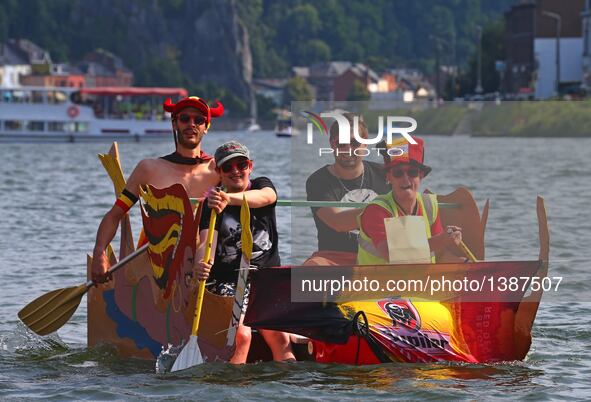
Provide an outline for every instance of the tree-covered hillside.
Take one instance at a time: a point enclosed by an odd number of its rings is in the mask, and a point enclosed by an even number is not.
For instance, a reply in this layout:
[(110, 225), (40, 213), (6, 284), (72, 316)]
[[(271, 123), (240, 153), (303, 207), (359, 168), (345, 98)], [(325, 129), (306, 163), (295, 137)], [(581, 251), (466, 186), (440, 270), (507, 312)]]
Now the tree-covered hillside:
[(239, 12), (249, 31), (254, 71), (256, 77), (267, 77), (286, 74), (291, 66), (329, 60), (346, 60), (366, 63), (378, 70), (397, 66), (417, 67), (427, 72), (433, 71), (436, 41), (439, 40), (442, 46), (442, 64), (453, 64), (452, 42), (455, 33), (457, 65), (464, 65), (475, 48), (477, 25), (484, 26), (500, 18), (503, 12), (509, 9), (514, 0), (327, 0), (320, 1), (308, 0), (275, 1), (271, 0), (247, 0), (238, 2)]
[[(244, 98), (244, 82), (249, 83), (251, 77), (280, 77), (289, 74), (291, 66), (330, 60), (346, 60), (366, 63), (377, 70), (394, 67), (417, 67), (426, 72), (433, 72), (436, 37), (442, 45), (442, 64), (453, 64), (451, 44), (455, 32), (457, 65), (466, 65), (475, 47), (476, 27), (497, 19), (515, 0), (216, 0), (0, 0), (0, 40), (19, 37), (29, 39), (50, 51), (54, 61), (79, 61), (85, 53), (100, 47), (119, 55), (127, 66), (134, 71), (137, 85), (161, 85), (182, 86), (207, 92), (207, 96), (217, 96), (225, 87)], [(250, 45), (250, 52), (240, 44), (241, 37)], [(247, 35), (240, 31), (245, 26)]]

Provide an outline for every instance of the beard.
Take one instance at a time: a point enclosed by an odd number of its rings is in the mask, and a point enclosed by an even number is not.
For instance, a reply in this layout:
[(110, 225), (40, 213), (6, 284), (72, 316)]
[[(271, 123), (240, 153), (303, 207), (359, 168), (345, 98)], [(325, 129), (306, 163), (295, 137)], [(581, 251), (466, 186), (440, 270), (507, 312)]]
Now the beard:
[(178, 144), (188, 149), (194, 149), (198, 147), (205, 133), (201, 131), (197, 130), (197, 132), (195, 132), (195, 138), (187, 139), (184, 134), (184, 133), (177, 130), (177, 140)]
[(336, 157), (335, 159), (335, 163), (339, 165), (341, 167), (347, 169), (352, 169), (356, 167), (362, 163), (362, 158), (360, 157), (344, 157), (340, 156), (342, 157)]

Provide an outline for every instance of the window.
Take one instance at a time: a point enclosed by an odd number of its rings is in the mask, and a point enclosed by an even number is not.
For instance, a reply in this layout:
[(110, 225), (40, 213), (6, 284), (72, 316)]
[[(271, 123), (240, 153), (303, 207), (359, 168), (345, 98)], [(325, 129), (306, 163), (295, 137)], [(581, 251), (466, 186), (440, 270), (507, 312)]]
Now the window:
[(44, 131), (44, 122), (42, 121), (29, 121), (26, 126), (26, 130), (29, 131), (35, 132)]
[(78, 132), (87, 132), (88, 130), (88, 123), (84, 122), (76, 122), (75, 125), (75, 131)]
[(64, 122), (48, 122), (48, 131), (58, 132), (62, 132), (66, 131), (66, 123)]
[(67, 123), (63, 123), (65, 130), (65, 131), (72, 132), (87, 132), (88, 130), (88, 123), (86, 122), (69, 122)]
[(67, 97), (65, 93), (60, 91), (51, 91), (47, 92), (48, 102), (48, 103), (53, 104), (58, 104), (63, 103), (66, 101)]
[(32, 102), (33, 103), (45, 103), (44, 100), (44, 92), (40, 91), (32, 91), (32, 96), (31, 94)]
[(6, 121), (5, 122), (5, 129), (8, 131), (21, 131), (23, 126), (23, 122), (22, 121), (14, 120), (8, 120)]

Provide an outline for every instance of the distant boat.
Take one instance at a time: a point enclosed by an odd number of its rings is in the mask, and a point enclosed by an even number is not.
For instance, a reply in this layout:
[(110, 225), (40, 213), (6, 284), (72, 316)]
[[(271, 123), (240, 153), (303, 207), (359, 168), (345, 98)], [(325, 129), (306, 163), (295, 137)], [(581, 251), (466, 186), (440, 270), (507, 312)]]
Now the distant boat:
[(281, 137), (290, 137), (298, 135), (298, 130), (293, 128), (291, 122), (291, 113), (287, 112), (281, 115), (277, 118), (275, 128), (275, 132), (276, 136)]
[(257, 123), (257, 110), (256, 97), (255, 93), (252, 89), (251, 91), (250, 104), (250, 125), (245, 129), (249, 132), (261, 131), (261, 126)]
[(249, 125), (246, 129), (246, 131), (251, 132), (260, 131), (261, 129), (260, 125), (256, 123), (256, 120), (252, 119)]
[(187, 96), (187, 91), (182, 88), (112, 87), (80, 88), (56, 87), (0, 87), (0, 141), (60, 141), (135, 140), (166, 137), (173, 135), (169, 115), (162, 111), (162, 101), (167, 98), (181, 98)]

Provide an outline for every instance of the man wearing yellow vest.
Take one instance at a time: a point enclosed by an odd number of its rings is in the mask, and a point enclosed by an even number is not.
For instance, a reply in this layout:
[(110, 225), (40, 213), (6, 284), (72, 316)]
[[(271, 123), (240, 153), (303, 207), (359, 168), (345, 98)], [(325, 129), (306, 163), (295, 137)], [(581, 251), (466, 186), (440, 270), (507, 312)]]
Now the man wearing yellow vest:
[(359, 217), (360, 227), (360, 235), (357, 262), (362, 265), (377, 265), (388, 264), (392, 259), (389, 255), (389, 251), (384, 220), (388, 218), (414, 215), (423, 217), (429, 246), (431, 253), (431, 261), (435, 262), (434, 253), (445, 248), (457, 251), (462, 238), (461, 228), (454, 226), (447, 226), (445, 232), (441, 224), (436, 196), (432, 194), (422, 194), (418, 192), (421, 181), (432, 169), (424, 164), (424, 142), (421, 138), (413, 137), (418, 144), (411, 144), (404, 140), (388, 145), (387, 152), (383, 152), (386, 178), (391, 187), (392, 191), (386, 194), (378, 196), (367, 206)]

